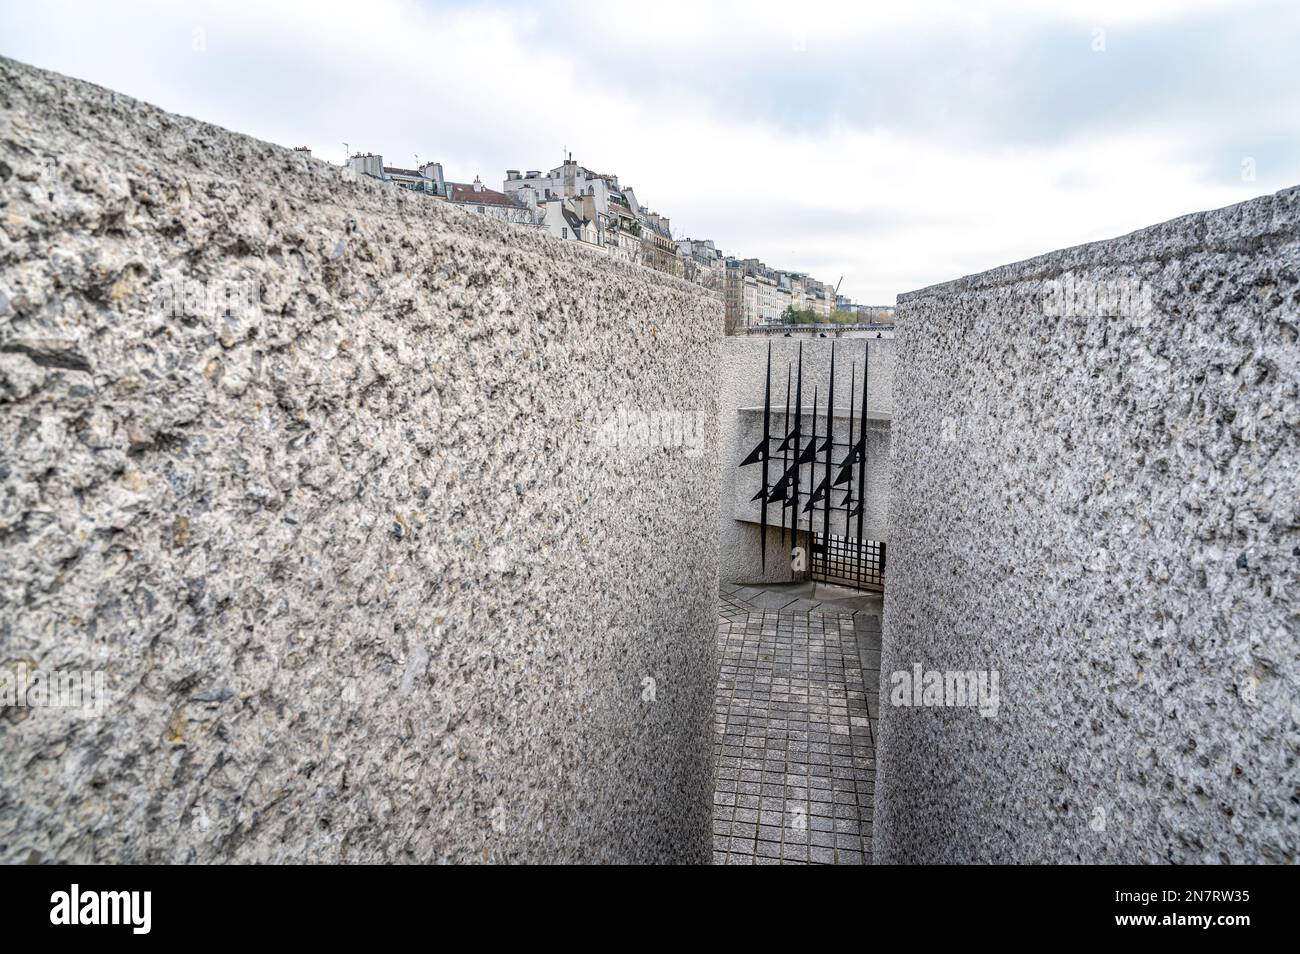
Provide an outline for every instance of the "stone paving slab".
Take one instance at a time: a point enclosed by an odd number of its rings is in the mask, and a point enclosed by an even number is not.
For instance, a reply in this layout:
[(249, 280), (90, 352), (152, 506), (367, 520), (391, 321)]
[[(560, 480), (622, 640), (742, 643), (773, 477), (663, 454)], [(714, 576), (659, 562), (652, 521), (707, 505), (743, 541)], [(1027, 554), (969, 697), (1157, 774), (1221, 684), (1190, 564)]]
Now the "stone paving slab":
[(807, 613), (847, 613), (858, 617), (880, 619), (882, 597), (880, 593), (856, 591), (837, 586), (807, 581), (799, 583), (752, 585), (724, 583), (719, 586), (721, 598), (754, 610)]
[(777, 611), (794, 603), (801, 599), (796, 595), (787, 591), (773, 590), (763, 592), (747, 600), (752, 606), (759, 609)]
[(724, 595), (720, 600), (718, 637), (720, 674), (715, 706), (717, 777), (714, 799), (714, 864), (870, 864), (875, 770), (873, 727), (868, 707), (876, 700), (879, 672), (864, 673), (857, 632), (870, 633), (871, 619), (849, 613), (835, 614), (763, 612)]

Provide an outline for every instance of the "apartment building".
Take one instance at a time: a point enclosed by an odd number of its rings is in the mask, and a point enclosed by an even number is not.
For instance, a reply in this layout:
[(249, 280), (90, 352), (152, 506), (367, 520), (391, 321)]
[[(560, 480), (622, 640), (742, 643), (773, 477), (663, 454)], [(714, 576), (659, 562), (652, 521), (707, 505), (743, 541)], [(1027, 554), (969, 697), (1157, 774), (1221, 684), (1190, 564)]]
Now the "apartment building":
[(543, 224), (538, 210), (527, 206), (518, 198), (486, 188), (477, 175), (472, 183), (447, 183), (447, 195), (448, 201), (478, 213), (513, 224), (533, 226)]

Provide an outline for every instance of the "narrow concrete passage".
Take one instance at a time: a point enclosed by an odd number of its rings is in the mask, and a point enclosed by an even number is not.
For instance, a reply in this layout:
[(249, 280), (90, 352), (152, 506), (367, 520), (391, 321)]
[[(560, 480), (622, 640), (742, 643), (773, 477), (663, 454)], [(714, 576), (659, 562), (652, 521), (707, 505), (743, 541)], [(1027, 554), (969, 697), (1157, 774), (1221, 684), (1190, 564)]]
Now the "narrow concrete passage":
[(878, 713), (880, 622), (871, 600), (826, 603), (794, 587), (773, 587), (763, 591), (724, 585), (720, 598), (718, 639), (720, 675), (715, 702), (717, 780), (714, 797), (714, 864), (794, 863), (863, 864), (871, 860), (871, 824), (875, 774), (873, 720)]

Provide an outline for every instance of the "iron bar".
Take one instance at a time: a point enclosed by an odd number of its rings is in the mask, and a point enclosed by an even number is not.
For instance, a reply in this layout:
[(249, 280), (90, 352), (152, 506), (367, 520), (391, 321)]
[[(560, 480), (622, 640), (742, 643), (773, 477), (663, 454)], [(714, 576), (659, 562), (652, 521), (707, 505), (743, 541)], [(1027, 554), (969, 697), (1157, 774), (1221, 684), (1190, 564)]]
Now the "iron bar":
[(858, 558), (861, 562), (866, 498), (866, 451), (869, 384), (869, 342), (864, 342), (864, 369), (861, 402), (861, 430), (859, 442), (859, 489), (857, 514), (858, 518), (857, 525)]
[(830, 374), (827, 408), (827, 437), (825, 458), (823, 534), (828, 541), (830, 534), (830, 518), (832, 499), (831, 478), (832, 456), (832, 445), (834, 440), (835, 358), (835, 342), (831, 341)]
[(771, 371), (771, 342), (769, 341), (767, 352), (763, 422), (761, 483), (760, 493), (762, 497), (760, 508), (760, 531), (761, 567), (765, 577), (765, 567), (768, 499), (767, 499), (769, 468), (768, 464), (770, 453), (769, 439), (770, 429)]

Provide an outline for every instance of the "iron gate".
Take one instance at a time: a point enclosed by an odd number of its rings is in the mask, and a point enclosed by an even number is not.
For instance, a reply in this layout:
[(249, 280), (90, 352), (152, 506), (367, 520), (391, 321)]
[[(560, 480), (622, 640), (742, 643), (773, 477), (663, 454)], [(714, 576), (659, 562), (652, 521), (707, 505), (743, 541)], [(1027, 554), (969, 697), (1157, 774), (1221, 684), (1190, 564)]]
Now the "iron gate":
[(826, 583), (860, 589), (883, 589), (885, 568), (886, 546), (884, 541), (863, 540), (860, 547), (857, 539), (833, 534), (827, 535), (815, 533), (809, 570), (812, 578)]
[[(821, 388), (814, 384), (811, 416), (805, 417), (803, 402), (802, 340), (799, 344), (797, 362), (788, 362), (784, 412), (780, 433), (773, 434), (772, 369), (772, 343), (768, 344), (761, 439), (739, 466), (761, 465), (760, 489), (751, 500), (760, 503), (760, 545), (764, 570), (769, 523), (793, 549), (802, 532), (811, 543), (807, 567), (811, 578), (861, 589), (884, 587), (885, 543), (865, 538), (868, 437), (868, 373), (869, 343), (864, 339), (859, 391), (858, 363), (850, 358), (849, 414), (847, 432), (837, 432), (835, 411), (836, 341), (832, 341), (823, 433), (818, 434)], [(779, 506), (777, 520), (771, 521), (769, 507)]]

